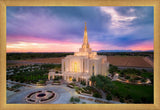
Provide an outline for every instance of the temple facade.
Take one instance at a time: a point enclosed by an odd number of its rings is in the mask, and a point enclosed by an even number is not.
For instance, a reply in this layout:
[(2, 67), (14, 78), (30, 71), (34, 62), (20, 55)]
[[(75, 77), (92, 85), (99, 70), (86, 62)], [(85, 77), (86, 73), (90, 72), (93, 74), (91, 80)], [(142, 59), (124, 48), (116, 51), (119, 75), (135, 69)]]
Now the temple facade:
[(72, 82), (73, 79), (77, 81), (77, 82), (84, 81), (87, 83), (85, 84), (89, 84), (89, 79), (92, 75), (96, 75), (100, 74), (106, 76), (108, 73), (109, 65), (109, 61), (108, 63), (107, 58), (106, 56), (98, 55), (97, 56), (97, 52), (92, 52), (92, 50), (88, 42), (87, 29), (86, 23), (85, 22), (85, 26), (83, 42), (82, 46), (79, 50), (79, 52), (75, 52), (74, 55), (69, 55), (62, 59), (62, 68), (61, 66), (62, 75), (63, 79), (68, 82)]

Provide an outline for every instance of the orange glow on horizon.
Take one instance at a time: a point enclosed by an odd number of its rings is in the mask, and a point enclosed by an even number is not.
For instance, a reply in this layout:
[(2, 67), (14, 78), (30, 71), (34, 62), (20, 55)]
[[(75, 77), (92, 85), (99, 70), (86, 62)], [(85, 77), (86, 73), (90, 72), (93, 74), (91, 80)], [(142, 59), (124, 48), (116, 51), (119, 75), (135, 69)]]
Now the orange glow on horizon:
[(80, 44), (68, 43), (33, 43), (23, 42), (19, 42), (15, 44), (7, 44), (7, 52), (72, 52), (77, 51), (80, 46)]
[[(79, 50), (80, 47), (81, 49), (82, 42), (80, 43), (74, 43), (67, 41), (61, 41), (51, 40), (39, 38), (38, 39), (33, 37), (28, 37), (26, 40), (26, 37), (19, 37), (20, 36), (16, 37), (16, 39), (17, 42), (8, 42), (7, 40), (7, 52), (78, 52)], [(146, 42), (141, 43), (131, 46), (130, 46), (127, 48), (122, 47), (114, 45), (106, 44), (102, 44), (98, 42), (89, 42), (90, 46), (91, 47), (93, 51), (106, 50), (139, 50), (144, 51), (149, 50), (153, 50), (153, 43), (152, 41), (148, 41)], [(10, 38), (9, 40), (11, 40)]]

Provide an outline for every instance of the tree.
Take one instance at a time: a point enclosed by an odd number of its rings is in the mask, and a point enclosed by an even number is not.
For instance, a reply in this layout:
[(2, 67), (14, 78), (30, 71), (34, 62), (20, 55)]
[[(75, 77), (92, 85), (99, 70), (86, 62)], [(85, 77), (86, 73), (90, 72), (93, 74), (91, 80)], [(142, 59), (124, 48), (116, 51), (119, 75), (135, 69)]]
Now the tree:
[(109, 78), (102, 75), (99, 75), (95, 76), (91, 76), (90, 80), (92, 81), (92, 85), (99, 89), (101, 89), (105, 91), (110, 91), (113, 87), (113, 85), (110, 79)]
[(103, 89), (104, 83), (102, 80), (96, 77), (96, 87), (99, 89)]
[(96, 78), (93, 74), (90, 79), (91, 83), (92, 81), (92, 86), (94, 86), (96, 81)]
[(118, 67), (116, 66), (114, 66), (110, 64), (109, 71), (113, 76), (114, 72), (117, 72), (118, 71)]

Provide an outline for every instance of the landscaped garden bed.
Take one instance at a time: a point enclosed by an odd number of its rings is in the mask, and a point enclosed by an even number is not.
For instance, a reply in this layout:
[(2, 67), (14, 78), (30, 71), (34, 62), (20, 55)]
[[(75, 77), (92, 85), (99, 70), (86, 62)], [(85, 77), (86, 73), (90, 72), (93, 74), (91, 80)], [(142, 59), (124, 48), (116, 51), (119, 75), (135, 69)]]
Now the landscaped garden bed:
[(118, 69), (118, 67), (113, 65), (110, 65), (109, 71), (112, 75), (113, 77), (115, 74), (119, 74), (119, 78), (117, 79), (121, 79), (116, 81), (120, 81), (128, 83), (141, 84), (153, 84), (153, 72), (148, 72), (144, 69), (140, 70), (132, 68), (124, 69)]
[(21, 91), (18, 89), (23, 86), (19, 84), (16, 84), (11, 87), (7, 87), (7, 90), (17, 92)]
[(67, 87), (73, 88), (77, 85), (74, 83), (71, 83), (67, 84)]
[(51, 84), (54, 85), (61, 85), (61, 81), (57, 80), (58, 81), (55, 81)]
[(115, 81), (114, 83), (113, 81), (114, 85), (114, 89), (111, 90), (112, 96), (118, 98), (120, 102), (131, 103), (153, 103), (153, 86), (151, 85), (136, 85), (123, 83)]
[[(9, 71), (9, 73), (7, 75), (7, 80), (15, 81), (17, 82), (31, 84), (36, 84), (38, 83), (43, 84), (41, 83), (45, 84), (45, 82), (46, 82), (48, 78), (48, 74), (47, 74), (49, 71), (49, 69), (58, 68), (60, 68), (61, 65), (57, 64), (45, 64), (37, 65), (38, 64), (34, 65), (22, 66), (18, 67), (18, 66), (6, 69)], [(44, 82), (39, 82), (39, 80), (41, 80)], [(12, 73), (14, 74), (10, 74), (10, 72), (14, 72)]]

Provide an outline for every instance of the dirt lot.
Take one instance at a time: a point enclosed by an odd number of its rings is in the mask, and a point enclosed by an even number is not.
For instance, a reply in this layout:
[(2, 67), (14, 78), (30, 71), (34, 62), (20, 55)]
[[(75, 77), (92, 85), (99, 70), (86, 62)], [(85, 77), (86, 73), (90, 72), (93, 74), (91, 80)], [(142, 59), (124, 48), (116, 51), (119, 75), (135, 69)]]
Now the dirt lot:
[(65, 57), (58, 57), (56, 58), (40, 58), (28, 60), (11, 60), (7, 61), (7, 67), (14, 66), (28, 65), (31, 64), (46, 64), (44, 63), (48, 64), (52, 63), (59, 64), (61, 63), (61, 60)]
[(117, 66), (126, 67), (139, 67), (152, 68), (152, 66), (148, 60), (150, 60), (145, 58), (146, 57), (136, 56), (108, 56), (108, 60), (110, 64)]
[[(137, 56), (109, 56), (107, 57), (109, 62), (109, 63), (116, 66), (129, 67), (139, 67), (152, 68), (153, 66), (151, 65), (151, 61), (147, 61), (150, 59), (145, 60), (147, 59), (145, 57)], [(7, 61), (7, 65), (10, 66), (16, 65), (18, 66), (22, 65), (35, 64), (54, 63), (60, 64), (62, 59), (65, 57), (59, 57), (57, 58), (40, 58), (29, 60), (13, 60)]]

